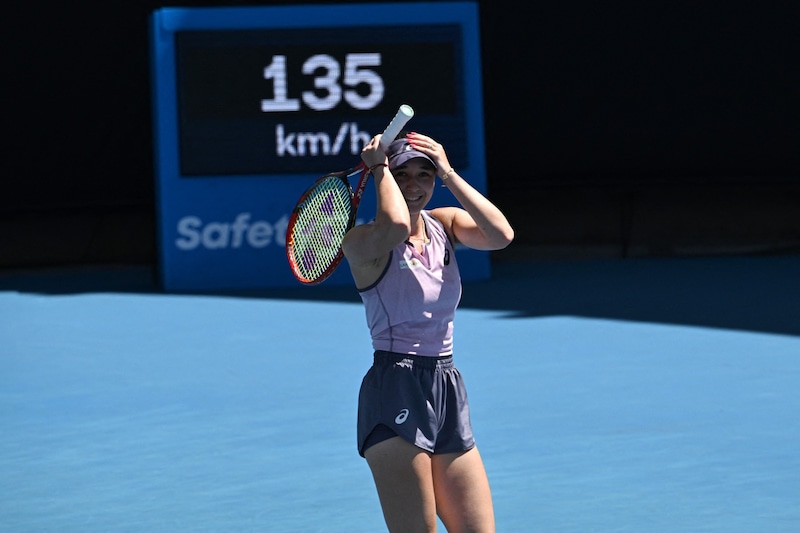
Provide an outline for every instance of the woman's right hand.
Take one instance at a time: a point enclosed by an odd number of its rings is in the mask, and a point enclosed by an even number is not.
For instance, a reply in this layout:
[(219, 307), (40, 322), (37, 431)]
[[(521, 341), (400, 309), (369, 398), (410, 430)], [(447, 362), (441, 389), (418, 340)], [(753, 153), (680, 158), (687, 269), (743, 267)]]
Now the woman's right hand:
[(366, 144), (362, 150), (361, 155), (362, 160), (369, 168), (379, 164), (389, 164), (383, 147), (381, 146), (380, 142), (381, 134), (375, 136)]

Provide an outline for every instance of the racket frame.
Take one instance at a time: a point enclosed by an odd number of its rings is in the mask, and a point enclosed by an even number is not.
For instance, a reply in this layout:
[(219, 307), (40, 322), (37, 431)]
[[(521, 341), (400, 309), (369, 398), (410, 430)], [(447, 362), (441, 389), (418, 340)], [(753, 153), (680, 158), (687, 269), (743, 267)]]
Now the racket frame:
[[(305, 285), (317, 285), (326, 280), (338, 267), (344, 257), (344, 253), (340, 241), (337, 253), (332, 261), (320, 275), (313, 279), (306, 278), (295, 259), (295, 251), (294, 227), (303, 207), (305, 200), (311, 196), (322, 182), (333, 177), (340, 179), (345, 183), (350, 194), (350, 214), (345, 233), (354, 227), (359, 206), (371, 172), (363, 161), (356, 166), (344, 171), (330, 173), (317, 179), (299, 198), (293, 210), (287, 225), (286, 238), (286, 255), (291, 269), (296, 279)], [(402, 104), (382, 135), (381, 144), (384, 149), (391, 143), (414, 114), (413, 108), (406, 104)], [(359, 178), (355, 191), (351, 186), (349, 178), (359, 173)]]
[[(297, 219), (302, 211), (302, 206), (306, 199), (312, 196), (321, 183), (332, 178), (342, 180), (348, 189), (350, 198), (350, 213), (344, 234), (355, 226), (359, 204), (367, 185), (370, 173), (369, 169), (363, 162), (348, 170), (330, 173), (317, 179), (301, 196), (292, 212), (287, 226), (286, 241), (286, 255), (291, 269), (296, 279), (306, 285), (317, 285), (328, 279), (338, 267), (344, 257), (344, 252), (340, 244), (336, 255), (326, 269), (316, 278), (309, 278), (304, 275), (296, 259), (294, 236), (294, 229)], [(358, 174), (358, 180), (355, 190), (351, 186), (350, 178)]]

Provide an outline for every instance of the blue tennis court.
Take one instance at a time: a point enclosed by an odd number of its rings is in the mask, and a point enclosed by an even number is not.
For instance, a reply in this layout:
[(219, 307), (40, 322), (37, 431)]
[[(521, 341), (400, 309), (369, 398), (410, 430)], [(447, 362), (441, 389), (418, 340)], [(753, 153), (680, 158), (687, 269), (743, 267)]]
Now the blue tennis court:
[[(151, 268), (3, 272), (0, 282), (0, 532), (247, 532), (383, 532), (383, 519), (367, 465), (355, 450), (355, 410), (359, 383), (372, 358), (362, 307), (354, 289), (322, 286), (223, 294), (165, 294), (156, 287)], [(455, 357), (468, 385), (475, 433), (492, 484), (498, 532), (796, 532), (800, 524), (800, 256), (648, 259), (497, 263), (492, 280), (465, 284), (463, 303), (457, 315)]]

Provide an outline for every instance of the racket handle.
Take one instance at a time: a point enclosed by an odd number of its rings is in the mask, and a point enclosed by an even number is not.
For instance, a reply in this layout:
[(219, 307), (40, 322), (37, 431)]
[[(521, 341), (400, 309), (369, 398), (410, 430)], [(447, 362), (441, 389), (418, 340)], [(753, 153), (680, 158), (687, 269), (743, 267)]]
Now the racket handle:
[(383, 133), (381, 140), (381, 146), (385, 149), (395, 138), (400, 132), (408, 121), (413, 117), (414, 111), (411, 106), (404, 104), (399, 107), (399, 108), (397, 113)]

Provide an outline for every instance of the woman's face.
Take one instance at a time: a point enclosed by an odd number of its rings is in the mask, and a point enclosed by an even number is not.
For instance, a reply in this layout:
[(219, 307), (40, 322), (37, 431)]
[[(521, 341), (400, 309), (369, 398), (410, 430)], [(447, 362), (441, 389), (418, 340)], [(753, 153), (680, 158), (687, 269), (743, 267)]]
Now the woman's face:
[(414, 158), (401, 165), (391, 170), (397, 184), (405, 199), (411, 213), (417, 213), (422, 210), (432, 197), (435, 183), (435, 175), (436, 169), (429, 161), (423, 158)]

